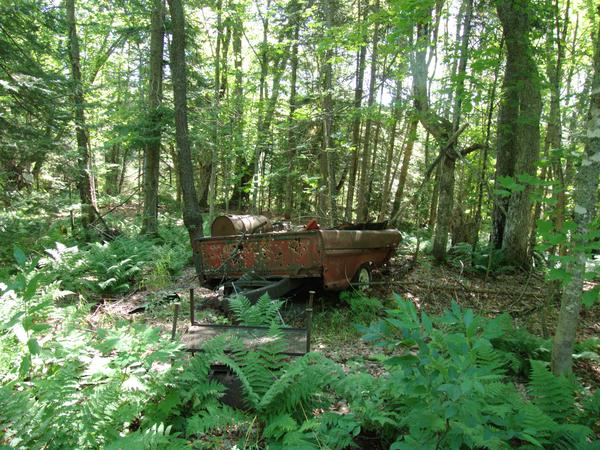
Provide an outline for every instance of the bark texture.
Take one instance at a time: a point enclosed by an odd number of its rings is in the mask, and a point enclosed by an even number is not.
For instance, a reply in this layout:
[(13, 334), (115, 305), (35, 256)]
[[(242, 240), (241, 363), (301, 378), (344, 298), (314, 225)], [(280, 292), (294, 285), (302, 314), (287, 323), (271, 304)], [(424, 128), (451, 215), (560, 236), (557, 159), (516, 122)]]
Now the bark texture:
[(66, 0), (66, 15), (68, 30), (69, 54), (71, 66), (71, 70), (74, 113), (74, 118), (76, 130), (77, 154), (77, 168), (76, 183), (79, 193), (81, 205), (81, 218), (83, 227), (86, 228), (94, 222), (97, 209), (96, 202), (95, 182), (92, 172), (91, 156), (89, 146), (89, 137), (86, 123), (84, 97), (80, 60), (80, 50), (76, 24), (75, 5), (75, 0)]
[(572, 356), (582, 299), (583, 287), (587, 256), (585, 250), (589, 228), (593, 218), (595, 218), (599, 184), (600, 170), (600, 25), (596, 32), (596, 37), (594, 61), (594, 70), (591, 99), (586, 130), (586, 139), (585, 150), (582, 161), (576, 176), (573, 198), (574, 206), (574, 220), (577, 226), (577, 232), (572, 236), (570, 259), (567, 269), (571, 277), (563, 289), (559, 318), (553, 342), (552, 359), (552, 369), (555, 374), (560, 375), (572, 372)]
[[(361, 45), (357, 53), (354, 96), (353, 106), (352, 137), (352, 156), (351, 160), (345, 211), (345, 219), (348, 223), (352, 221), (352, 217), (355, 189), (358, 168), (360, 139), (361, 117), (361, 109), (363, 93), (364, 76), (366, 57), (366, 45)], [(358, 6), (359, 10), (358, 15), (361, 21), (361, 1), (359, 0)]]
[(141, 233), (151, 235), (158, 233), (158, 195), (161, 137), (161, 116), (160, 109), (162, 92), (164, 25), (164, 0), (153, 0), (151, 22), (150, 53), (150, 69), (148, 103), (147, 143), (144, 150), (144, 173), (143, 178), (144, 202), (143, 219)]
[[(507, 56), (502, 98), (498, 124), (496, 181), (504, 176), (535, 175), (539, 153), (541, 102), (539, 72), (533, 57), (533, 50), (529, 37), (531, 26), (532, 6), (528, 0), (497, 0), (496, 6), (503, 29), (507, 52)], [(493, 238), (496, 245), (500, 242), (507, 262), (519, 267), (529, 267), (530, 261), (528, 231), (531, 223), (531, 186), (526, 185), (524, 190), (513, 190), (506, 205), (506, 200), (500, 201), (494, 213), (494, 229)]]
[[(369, 173), (371, 145), (372, 117), (372, 110), (375, 99), (376, 91), (375, 87), (377, 71), (378, 45), (379, 39), (379, 23), (376, 22), (374, 28), (372, 39), (371, 62), (369, 86), (369, 94), (367, 102), (368, 112), (365, 127), (365, 131), (363, 143), (364, 145), (361, 162), (358, 195), (357, 220), (361, 222), (367, 221), (368, 215), (367, 192), (368, 188), (367, 184), (370, 177)], [(374, 7), (376, 13), (379, 9), (379, 0), (377, 1)]]
[(298, 59), (300, 24), (298, 14), (296, 11), (293, 24), (294, 29), (292, 46), (290, 60), (290, 70), (291, 68), (290, 81), (289, 110), (287, 127), (288, 149), (288, 157), (285, 192), (285, 211), (286, 217), (290, 217), (292, 212), (295, 175), (294, 174), (294, 163), (296, 156), (296, 142), (297, 134), (294, 125), (294, 117), (297, 107), (297, 85)]
[[(182, 192), (183, 212), (183, 219), (191, 241), (203, 236), (203, 222), (199, 207), (195, 188), (188, 130), (187, 103), (187, 80), (185, 56), (185, 24), (183, 4), (181, 0), (168, 0), (173, 29), (173, 34), (171, 46), (171, 66), (175, 113), (176, 140), (178, 152), (178, 162), (179, 180)], [(199, 277), (200, 276), (201, 262), (195, 261)]]

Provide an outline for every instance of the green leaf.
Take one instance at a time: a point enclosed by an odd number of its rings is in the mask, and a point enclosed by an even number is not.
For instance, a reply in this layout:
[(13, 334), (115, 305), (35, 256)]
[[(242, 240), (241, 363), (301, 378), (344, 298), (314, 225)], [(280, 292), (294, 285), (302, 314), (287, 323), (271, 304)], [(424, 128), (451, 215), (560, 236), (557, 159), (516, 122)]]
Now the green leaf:
[(27, 346), (28, 348), (30, 353), (34, 355), (39, 353), (41, 349), (41, 348), (36, 338), (31, 337), (27, 342)]
[(23, 356), (19, 369), (19, 373), (22, 377), (26, 375), (31, 367), (31, 355), (32, 354), (28, 353)]
[(591, 307), (600, 300), (600, 285), (598, 285), (593, 288), (584, 292), (582, 296), (582, 304), (586, 307)]
[(431, 320), (424, 310), (423, 310), (421, 314), (421, 320), (423, 325), (425, 329), (430, 334), (433, 328), (432, 322)]
[(13, 256), (18, 265), (22, 267), (24, 266), (27, 260), (27, 258), (25, 254), (22, 249), (15, 245), (13, 248)]
[(473, 322), (474, 315), (472, 310), (471, 309), (467, 309), (464, 314), (464, 323), (466, 328), (469, 328), (470, 326)]
[(538, 234), (539, 233), (543, 235), (552, 232), (554, 229), (554, 225), (552, 221), (550, 220), (545, 220), (541, 219), (536, 222)]
[(562, 268), (554, 268), (549, 271), (549, 272), (547, 277), (548, 281), (556, 281), (567, 282), (571, 279), (571, 275), (566, 269)]

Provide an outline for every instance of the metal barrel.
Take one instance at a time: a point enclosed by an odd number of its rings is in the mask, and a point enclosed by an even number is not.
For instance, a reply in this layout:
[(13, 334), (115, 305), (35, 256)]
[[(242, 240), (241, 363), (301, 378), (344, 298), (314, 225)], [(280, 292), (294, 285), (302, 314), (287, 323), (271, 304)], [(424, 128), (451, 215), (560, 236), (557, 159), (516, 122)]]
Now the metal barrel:
[(258, 233), (268, 232), (272, 231), (272, 224), (267, 217), (258, 215), (223, 215), (215, 218), (211, 226), (211, 236), (216, 237)]

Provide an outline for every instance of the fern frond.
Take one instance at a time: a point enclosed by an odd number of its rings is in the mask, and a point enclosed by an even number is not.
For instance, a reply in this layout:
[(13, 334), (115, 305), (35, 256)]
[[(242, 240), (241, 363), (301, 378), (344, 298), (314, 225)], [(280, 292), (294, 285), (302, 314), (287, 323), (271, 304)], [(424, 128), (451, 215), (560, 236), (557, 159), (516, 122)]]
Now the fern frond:
[(553, 448), (560, 450), (578, 450), (584, 446), (588, 442), (588, 438), (591, 434), (591, 430), (584, 426), (576, 424), (560, 424), (553, 429), (551, 440), (553, 443)]
[(267, 425), (263, 431), (263, 436), (268, 439), (278, 439), (287, 433), (298, 429), (298, 425), (294, 419), (288, 414), (281, 414), (275, 416), (269, 417), (267, 421)]
[(534, 403), (537, 406), (545, 413), (554, 419), (563, 421), (574, 414), (574, 387), (570, 381), (564, 377), (556, 377), (548, 370), (545, 364), (539, 361), (531, 361), (531, 379), (528, 387)]
[(221, 430), (233, 425), (240, 425), (249, 420), (244, 413), (226, 405), (214, 402), (205, 406), (205, 411), (194, 415), (186, 420), (186, 432), (188, 436), (205, 434), (209, 432)]

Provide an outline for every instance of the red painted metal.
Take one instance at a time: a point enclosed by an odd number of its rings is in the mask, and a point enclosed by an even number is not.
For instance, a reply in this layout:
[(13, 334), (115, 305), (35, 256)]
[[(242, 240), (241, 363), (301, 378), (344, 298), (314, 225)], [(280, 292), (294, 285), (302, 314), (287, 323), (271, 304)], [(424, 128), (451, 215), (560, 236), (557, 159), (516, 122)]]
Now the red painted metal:
[(213, 280), (238, 278), (249, 272), (265, 277), (322, 278), (324, 287), (333, 290), (340, 290), (348, 287), (355, 274), (362, 265), (378, 267), (387, 262), (394, 252), (400, 240), (400, 233), (396, 230), (312, 230), (302, 232), (268, 233), (225, 237), (203, 238), (194, 242), (194, 251), (200, 253), (202, 257), (205, 277)]

